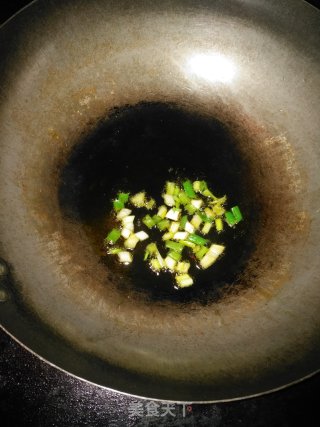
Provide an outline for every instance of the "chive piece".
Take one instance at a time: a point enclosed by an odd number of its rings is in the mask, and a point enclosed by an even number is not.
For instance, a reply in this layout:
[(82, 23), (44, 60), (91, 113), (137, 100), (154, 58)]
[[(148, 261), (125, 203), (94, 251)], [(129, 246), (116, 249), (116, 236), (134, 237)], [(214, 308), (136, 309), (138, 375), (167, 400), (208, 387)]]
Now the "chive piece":
[(231, 208), (232, 214), (233, 214), (235, 219), (237, 223), (241, 221), (243, 218), (243, 216), (240, 210), (239, 206), (235, 206)]
[(223, 231), (223, 222), (221, 218), (217, 218), (215, 221), (215, 225), (217, 232), (219, 232)]
[(119, 211), (124, 208), (124, 202), (121, 201), (117, 199), (113, 201), (113, 206), (115, 210), (115, 211)]
[(142, 220), (142, 221), (150, 230), (155, 224), (155, 223), (153, 219), (150, 215), (146, 215)]
[(129, 197), (130, 193), (126, 193), (120, 192), (119, 194), (118, 192), (118, 197), (117, 197), (119, 201), (125, 204), (129, 199)]
[(226, 221), (230, 227), (231, 227), (237, 223), (236, 219), (231, 211), (227, 211), (225, 214), (225, 217)]
[(187, 181), (183, 182), (183, 187), (185, 192), (187, 196), (191, 198), (195, 198), (196, 196), (196, 195), (193, 188), (192, 184), (190, 180), (185, 180)]
[(207, 244), (208, 242), (208, 240), (198, 235), (194, 234), (190, 234), (187, 240), (198, 245), (202, 246)]
[(201, 260), (205, 255), (208, 251), (208, 248), (204, 246), (203, 246), (200, 248), (201, 249), (197, 251), (196, 254), (197, 259)]
[(170, 221), (168, 219), (164, 219), (160, 221), (157, 224), (157, 228), (161, 231), (163, 231), (169, 228), (170, 226)]
[(105, 240), (105, 242), (111, 244), (115, 244), (120, 237), (121, 235), (121, 231), (118, 229), (112, 229), (108, 234)]
[(183, 251), (184, 245), (182, 243), (178, 242), (170, 241), (166, 241), (166, 245), (165, 243), (166, 248), (173, 250), (173, 251), (181, 253)]
[(168, 254), (168, 256), (175, 260), (176, 261), (180, 261), (182, 256), (181, 253), (173, 251), (170, 251)]
[(180, 227), (183, 231), (185, 228), (186, 224), (188, 221), (188, 217), (189, 216), (185, 215), (181, 218), (180, 223)]

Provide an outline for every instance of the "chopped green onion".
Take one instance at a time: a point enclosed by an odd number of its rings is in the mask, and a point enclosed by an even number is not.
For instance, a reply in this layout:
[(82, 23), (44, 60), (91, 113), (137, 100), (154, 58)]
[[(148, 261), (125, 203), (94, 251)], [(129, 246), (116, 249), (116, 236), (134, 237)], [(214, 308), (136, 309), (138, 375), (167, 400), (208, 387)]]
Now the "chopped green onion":
[(181, 191), (178, 196), (178, 198), (181, 204), (185, 205), (190, 203), (191, 200), (190, 199), (184, 191)]
[(149, 237), (149, 236), (146, 232), (142, 231), (138, 231), (140, 232), (135, 233), (136, 237), (140, 240), (138, 241), (143, 241), (148, 239)]
[(166, 217), (167, 218), (174, 221), (178, 221), (179, 218), (181, 213), (181, 209), (176, 208), (172, 208), (167, 212)]
[(180, 232), (182, 231), (175, 233), (173, 238), (175, 239), (173, 240), (186, 240), (188, 237), (189, 233), (184, 231), (185, 232)]
[(168, 241), (167, 240), (165, 244), (166, 248), (173, 250), (173, 251), (181, 253), (183, 251), (184, 247), (184, 245), (180, 242)]
[(183, 182), (183, 187), (186, 194), (189, 198), (195, 198), (196, 196), (196, 195), (193, 188), (192, 184), (190, 180), (187, 180)]
[(173, 196), (168, 194), (164, 194), (163, 197), (164, 201), (167, 206), (172, 207), (175, 205), (175, 200)]
[(166, 266), (169, 270), (173, 271), (175, 270), (176, 262), (174, 259), (168, 256), (164, 259), (164, 262)]
[(215, 217), (216, 216), (221, 216), (225, 214), (225, 210), (224, 207), (219, 204), (212, 206), (211, 210)]
[(212, 265), (218, 258), (223, 252), (225, 249), (225, 247), (221, 245), (213, 244), (212, 244), (209, 249), (205, 256), (201, 259), (200, 264), (203, 269), (206, 269)]
[(121, 231), (121, 236), (125, 239), (129, 238), (129, 237), (132, 233), (133, 230), (131, 230), (127, 228), (123, 228)]
[(130, 193), (125, 193), (121, 192), (119, 193), (118, 194), (117, 199), (121, 202), (125, 204), (126, 203), (128, 202)]
[(193, 225), (189, 222), (187, 221), (184, 228), (186, 232), (191, 233), (191, 234), (194, 233), (195, 229)]
[(121, 235), (121, 231), (118, 229), (112, 229), (108, 234), (105, 240), (106, 243), (111, 244), (115, 244), (120, 237)]
[(163, 231), (169, 228), (170, 226), (170, 221), (168, 219), (164, 219), (160, 221), (157, 224), (157, 228), (161, 231)]
[(122, 219), (122, 224), (125, 226), (129, 224), (133, 224), (135, 217), (134, 215), (130, 215), (125, 217)]
[(178, 232), (180, 225), (178, 222), (172, 222), (169, 229), (170, 232), (174, 233)]
[(197, 216), (198, 214), (199, 216), (202, 220), (204, 222), (212, 223), (213, 221), (212, 217), (207, 216), (206, 214), (202, 212), (198, 212)]
[(193, 199), (195, 200), (191, 200), (191, 205), (195, 207), (198, 211), (200, 209), (203, 204), (203, 201), (200, 199)]
[(132, 254), (130, 252), (126, 251), (122, 251), (118, 253), (118, 257), (120, 262), (124, 264), (128, 264), (132, 262), (133, 258)]
[(161, 270), (161, 266), (158, 260), (159, 259), (154, 258), (150, 260), (150, 264), (152, 269), (153, 270), (157, 272), (159, 272)]
[(119, 248), (110, 248), (107, 253), (109, 254), (116, 255), (123, 251), (123, 249)]
[(190, 234), (187, 240), (198, 245), (202, 246), (207, 244), (208, 242), (208, 240), (198, 235), (194, 234)]
[(136, 194), (132, 196), (131, 196), (130, 200), (131, 204), (138, 208), (140, 208), (144, 206), (145, 204), (145, 196), (146, 196), (145, 192), (140, 192)]
[(208, 251), (209, 249), (207, 247), (203, 246), (196, 252), (196, 255), (197, 259), (201, 260), (205, 255)]
[(206, 222), (203, 227), (201, 231), (203, 235), (204, 234), (205, 235), (209, 233), (212, 227), (212, 223), (210, 222)]
[(150, 255), (155, 255), (157, 252), (157, 245), (155, 243), (151, 243), (147, 245), (146, 250)]
[(119, 211), (124, 208), (124, 203), (121, 201), (117, 199), (113, 201), (113, 206), (115, 211)]
[(191, 286), (193, 284), (193, 280), (189, 274), (179, 274), (176, 276), (176, 280), (178, 287), (182, 288)]
[(195, 214), (191, 220), (191, 223), (192, 225), (195, 229), (199, 229), (200, 225), (201, 225), (202, 221), (201, 217), (197, 214)]
[(194, 248), (196, 246), (195, 243), (193, 243), (189, 241), (185, 240), (186, 241), (181, 241), (180, 243), (185, 246), (190, 248)]
[(217, 218), (216, 220), (215, 218), (215, 225), (217, 232), (219, 232), (223, 231), (223, 222), (221, 218)]
[(231, 210), (237, 223), (241, 221), (243, 218), (242, 214), (240, 210), (239, 206), (235, 206), (231, 208)]
[(206, 190), (202, 191), (202, 195), (204, 195), (206, 197), (216, 200), (216, 198), (213, 194), (209, 189), (204, 189)]
[(181, 218), (180, 223), (180, 227), (183, 231), (185, 228), (186, 224), (188, 221), (188, 217), (189, 216), (185, 215)]
[(142, 220), (142, 221), (150, 230), (153, 226), (154, 228), (155, 223), (153, 219), (150, 215), (146, 215)]
[(168, 254), (168, 256), (175, 260), (176, 261), (180, 261), (182, 256), (181, 253), (173, 251), (170, 251)]
[(157, 215), (163, 219), (165, 218), (167, 211), (167, 207), (163, 205), (161, 206), (160, 206), (158, 210)]
[(156, 204), (155, 200), (151, 198), (151, 199), (145, 202), (145, 208), (149, 210), (153, 209), (154, 208)]
[(159, 223), (162, 219), (161, 217), (157, 215), (153, 215), (152, 219), (155, 225)]
[(176, 186), (174, 182), (169, 182), (168, 180), (166, 183), (166, 194), (173, 196), (174, 195)]
[(237, 222), (236, 219), (231, 211), (228, 211), (225, 213), (225, 217), (226, 221), (230, 227), (234, 226)]
[(188, 273), (190, 266), (190, 264), (191, 263), (182, 261), (177, 263), (176, 270), (177, 273), (184, 274)]
[(193, 215), (197, 210), (191, 203), (189, 205), (188, 203), (185, 207), (185, 209), (189, 215)]
[(128, 216), (133, 212), (129, 209), (124, 208), (120, 210), (117, 215), (117, 219), (120, 220), (121, 220), (127, 216)]
[(135, 234), (131, 234), (127, 240), (125, 240), (124, 244), (125, 248), (130, 249), (134, 249), (139, 241), (139, 239)]
[(167, 240), (171, 240), (173, 238), (174, 234), (175, 233), (169, 232), (166, 233), (162, 236), (162, 240), (167, 241)]

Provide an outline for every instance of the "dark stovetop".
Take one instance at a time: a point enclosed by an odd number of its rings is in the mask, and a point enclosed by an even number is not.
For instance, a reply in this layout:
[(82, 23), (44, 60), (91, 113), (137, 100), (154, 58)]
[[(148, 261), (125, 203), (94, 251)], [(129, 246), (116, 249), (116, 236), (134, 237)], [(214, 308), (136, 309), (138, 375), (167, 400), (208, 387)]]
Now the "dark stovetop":
[[(320, 394), (320, 374), (314, 377), (281, 391), (261, 397), (230, 403), (199, 405), (188, 407), (183, 416), (183, 407), (177, 404), (170, 408), (163, 404), (154, 409), (158, 416), (151, 414), (151, 402), (125, 396), (80, 381), (48, 365), (19, 346), (0, 329), (0, 426), (64, 427), (79, 426), (166, 426), (263, 427), (320, 426), (320, 414), (317, 407)], [(29, 0), (2, 0), (0, 4), (0, 21), (2, 22), (16, 11), (29, 2)], [(320, 0), (310, 0), (309, 2), (319, 7)], [(172, 413), (164, 414), (169, 408)]]

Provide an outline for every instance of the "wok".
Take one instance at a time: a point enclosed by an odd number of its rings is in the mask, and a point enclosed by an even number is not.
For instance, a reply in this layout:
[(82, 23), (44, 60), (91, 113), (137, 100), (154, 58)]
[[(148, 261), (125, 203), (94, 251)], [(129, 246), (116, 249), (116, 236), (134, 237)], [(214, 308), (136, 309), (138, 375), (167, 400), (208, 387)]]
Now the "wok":
[[(273, 391), (312, 375), (319, 370), (320, 344), (319, 242), (320, 236), (319, 136), (320, 132), (320, 14), (301, 0), (231, 0), (120, 1), (104, 0), (38, 0), (23, 10), (1, 28), (0, 149), (0, 231), (1, 289), (0, 321), (4, 329), (28, 349), (57, 367), (86, 380), (118, 391), (155, 399), (202, 402), (236, 399)], [(186, 138), (190, 128), (196, 140), (188, 149), (188, 166), (192, 158), (210, 174), (214, 175), (212, 156), (220, 156), (226, 178), (244, 199), (247, 223), (243, 239), (243, 253), (238, 249), (241, 262), (225, 266), (231, 273), (225, 280), (188, 293), (156, 295), (145, 287), (135, 289), (135, 282), (120, 283), (118, 274), (102, 263), (88, 232), (88, 220), (95, 219), (95, 207), (104, 203), (106, 193), (117, 185), (125, 170), (115, 176), (109, 174), (116, 155), (119, 165), (131, 141), (134, 155), (140, 159), (139, 168), (130, 167), (126, 177), (128, 185), (137, 186), (141, 172), (146, 186), (159, 173), (165, 176), (169, 164), (152, 153), (158, 153), (157, 139), (152, 135), (171, 121)], [(149, 151), (141, 151), (141, 146), (130, 139), (138, 125), (146, 135), (151, 128)], [(167, 147), (183, 153), (184, 143), (175, 132)], [(113, 130), (112, 138), (98, 137), (103, 126)], [(214, 130), (217, 139), (204, 139), (203, 128)], [(126, 134), (122, 146), (115, 135)], [(179, 157), (183, 164), (186, 153)]]

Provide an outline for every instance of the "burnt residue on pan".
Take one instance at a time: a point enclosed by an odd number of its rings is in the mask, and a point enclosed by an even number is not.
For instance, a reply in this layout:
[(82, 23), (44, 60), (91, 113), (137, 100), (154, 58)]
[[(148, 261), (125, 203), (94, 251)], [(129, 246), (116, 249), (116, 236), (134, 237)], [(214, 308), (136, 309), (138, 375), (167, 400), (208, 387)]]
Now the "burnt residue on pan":
[[(61, 168), (58, 191), (60, 207), (66, 219), (78, 222), (86, 231), (90, 244), (94, 247), (98, 257), (110, 273), (113, 282), (120, 293), (137, 295), (148, 300), (178, 303), (198, 302), (205, 305), (238, 294), (244, 289), (260, 288), (259, 293), (267, 295), (276, 275), (278, 284), (288, 279), (290, 247), (305, 219), (296, 207), (296, 195), (302, 182), (289, 146), (284, 136), (269, 137), (263, 128), (252, 124), (243, 115), (232, 116), (227, 108), (218, 110), (218, 114), (203, 113), (172, 103), (146, 102), (120, 108), (115, 108), (76, 144)], [(245, 219), (236, 229), (230, 229), (216, 238), (216, 242), (226, 244), (226, 253), (216, 265), (206, 271), (193, 271), (197, 281), (193, 287), (177, 291), (173, 287), (171, 274), (163, 274), (158, 277), (148, 269), (142, 259), (142, 252), (137, 254), (132, 266), (121, 266), (111, 257), (102, 256), (101, 244), (110, 224), (111, 200), (119, 189), (135, 193), (143, 189), (160, 203), (159, 195), (166, 180), (185, 178), (206, 179), (217, 196), (227, 194), (230, 205), (239, 204), (244, 213)], [(293, 221), (287, 221), (288, 210)], [(259, 287), (262, 277), (265, 283)]]

